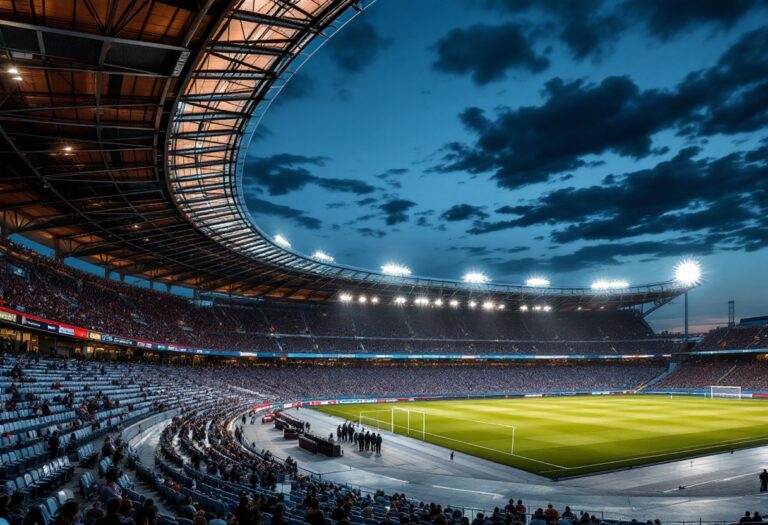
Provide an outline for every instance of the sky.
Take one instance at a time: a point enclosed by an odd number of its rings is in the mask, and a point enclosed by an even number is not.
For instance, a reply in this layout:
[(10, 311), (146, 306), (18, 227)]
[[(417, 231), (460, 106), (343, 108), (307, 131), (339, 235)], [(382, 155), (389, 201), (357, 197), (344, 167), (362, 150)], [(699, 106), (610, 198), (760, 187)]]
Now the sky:
[[(256, 223), (269, 236), (282, 235), (302, 254), (323, 250), (343, 264), (376, 270), (387, 261), (407, 265), (415, 275), (457, 279), (470, 270), (485, 272), (494, 282), (519, 284), (532, 275), (544, 275), (556, 286), (587, 286), (597, 278), (623, 278), (636, 285), (670, 280), (676, 263), (687, 256), (700, 260), (704, 270), (703, 284), (691, 293), (691, 324), (701, 329), (727, 322), (727, 300), (735, 299), (737, 317), (768, 314), (768, 126), (768, 3), (764, 0), (451, 0), (379, 0), (344, 27), (299, 68), (267, 112), (249, 147), (243, 182), (247, 205)], [(649, 319), (657, 330), (680, 328), (683, 312), (681, 299), (659, 310)]]

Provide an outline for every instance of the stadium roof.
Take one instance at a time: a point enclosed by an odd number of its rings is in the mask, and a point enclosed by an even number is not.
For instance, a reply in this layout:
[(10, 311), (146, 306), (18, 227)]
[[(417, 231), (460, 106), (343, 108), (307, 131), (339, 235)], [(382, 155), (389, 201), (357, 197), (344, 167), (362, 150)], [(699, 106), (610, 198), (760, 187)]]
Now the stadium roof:
[(367, 6), (367, 2), (348, 0), (42, 0), (35, 2), (0, 0), (0, 85), (4, 94), (0, 114), (0, 149), (4, 169), (0, 179), (3, 234), (19, 233), (53, 248), (59, 257), (79, 257), (119, 273), (210, 292), (319, 301), (336, 298), (340, 292), (376, 291), (381, 294), (480, 295), (519, 299), (521, 303), (544, 295), (556, 309), (573, 309), (587, 302), (613, 307), (652, 303), (661, 305), (685, 290), (669, 281), (608, 293), (581, 288), (536, 288), (386, 275), (362, 269), (324, 263), (275, 244), (252, 222), (243, 200), (241, 178), (247, 144), (264, 112), (297, 67), (339, 28)]

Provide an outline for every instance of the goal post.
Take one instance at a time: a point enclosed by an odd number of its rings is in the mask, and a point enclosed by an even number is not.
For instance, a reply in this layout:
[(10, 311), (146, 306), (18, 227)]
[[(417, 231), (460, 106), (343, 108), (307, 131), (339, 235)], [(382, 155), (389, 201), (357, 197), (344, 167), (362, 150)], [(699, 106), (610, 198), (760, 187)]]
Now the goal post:
[(710, 398), (714, 399), (719, 398), (742, 399), (742, 391), (740, 386), (719, 386), (712, 385), (710, 388)]
[(398, 428), (404, 430), (405, 435), (412, 437), (416, 437), (422, 440), (426, 440), (427, 431), (426, 428), (426, 412), (418, 410), (401, 408), (395, 406), (391, 408), (391, 413), (392, 429)]

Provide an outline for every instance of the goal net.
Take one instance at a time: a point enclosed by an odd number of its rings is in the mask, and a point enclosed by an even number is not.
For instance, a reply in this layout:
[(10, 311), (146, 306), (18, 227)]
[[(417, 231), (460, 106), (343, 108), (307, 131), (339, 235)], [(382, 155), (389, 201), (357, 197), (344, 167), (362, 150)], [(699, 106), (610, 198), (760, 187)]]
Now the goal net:
[(710, 397), (714, 399), (715, 398), (722, 398), (741, 399), (742, 395), (741, 391), (741, 387), (737, 386), (710, 386)]

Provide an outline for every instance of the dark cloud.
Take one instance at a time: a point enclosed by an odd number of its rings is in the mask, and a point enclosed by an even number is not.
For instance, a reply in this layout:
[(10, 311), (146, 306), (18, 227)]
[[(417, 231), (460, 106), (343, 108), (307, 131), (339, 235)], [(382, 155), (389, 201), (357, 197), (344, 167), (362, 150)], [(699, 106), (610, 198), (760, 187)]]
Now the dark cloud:
[(650, 34), (664, 40), (671, 38), (693, 27), (703, 25), (710, 26), (716, 29), (727, 29), (731, 27), (745, 15), (759, 6), (767, 6), (766, 0), (627, 0), (622, 7), (622, 11), (645, 22)]
[(330, 40), (328, 47), (331, 58), (339, 68), (348, 73), (354, 74), (360, 72), (368, 65), (375, 61), (381, 52), (391, 45), (391, 40), (381, 37), (374, 26), (364, 21), (356, 21), (346, 27)]
[(365, 227), (355, 229), (355, 231), (360, 235), (366, 237), (381, 238), (385, 236), (386, 232), (381, 230)]
[(303, 74), (297, 74), (290, 78), (280, 91), (277, 101), (282, 102), (302, 99), (311, 95), (316, 88), (317, 83), (315, 79)]
[(453, 29), (433, 45), (438, 57), (432, 65), (436, 70), (446, 73), (461, 75), (470, 74), (474, 82), (481, 85), (504, 79), (510, 70), (519, 70), (535, 73), (541, 72), (549, 67), (549, 61), (545, 56), (537, 54), (533, 47), (533, 37), (519, 25), (514, 23), (508, 23), (497, 26), (475, 25), (465, 28)]
[(280, 205), (261, 199), (249, 195), (246, 200), (249, 212), (255, 215), (266, 215), (280, 217), (289, 220), (295, 224), (311, 230), (316, 230), (320, 229), (322, 225), (322, 221), (316, 218), (307, 215), (302, 211), (288, 206)]
[(551, 274), (564, 273), (590, 269), (618, 266), (624, 263), (623, 259), (642, 256), (647, 260), (655, 260), (662, 257), (679, 256), (694, 254), (705, 255), (712, 252), (712, 247), (707, 240), (700, 239), (687, 242), (654, 242), (650, 241), (633, 243), (615, 243), (586, 246), (568, 254), (554, 256), (547, 258), (537, 258), (529, 257), (508, 260), (500, 263), (490, 265), (488, 269), (497, 274), (522, 276), (534, 272), (546, 272)]
[(357, 206), (365, 206), (373, 204), (377, 202), (377, 199), (372, 197), (369, 197), (356, 201)]
[(467, 204), (458, 204), (453, 206), (441, 214), (440, 219), (451, 222), (461, 221), (471, 219), (484, 219), (489, 217), (489, 214), (485, 212), (483, 206), (475, 206)]
[(407, 213), (412, 207), (416, 206), (416, 203), (408, 200), (396, 198), (397, 199), (391, 199), (377, 207), (384, 213), (386, 217), (385, 221), (387, 225), (395, 225), (407, 221), (409, 217)]
[(761, 103), (768, 90), (768, 29), (760, 29), (745, 35), (723, 55), (714, 67), (690, 74), (673, 89), (663, 90), (656, 89), (642, 90), (628, 77), (608, 77), (596, 85), (579, 80), (569, 82), (556, 78), (546, 83), (543, 93), (545, 100), (542, 105), (499, 109), (493, 118), (477, 107), (468, 108), (458, 115), (466, 130), (477, 137), (473, 144), (453, 142), (445, 146), (442, 163), (435, 168), (439, 172), (465, 171), (472, 174), (491, 173), (499, 186), (510, 189), (547, 181), (554, 175), (589, 165), (585, 157), (609, 153), (637, 159), (660, 152), (652, 145), (652, 136), (669, 128), (689, 137), (702, 137), (715, 133), (740, 133), (758, 129), (768, 123), (768, 104)]
[(343, 208), (347, 206), (347, 203), (342, 201), (343, 202), (337, 202), (327, 203), (326, 206), (329, 209), (338, 209)]
[(606, 178), (601, 185), (579, 188), (564, 188), (546, 194), (530, 204), (500, 207), (497, 213), (517, 216), (512, 219), (494, 222), (476, 221), (468, 233), (481, 234), (511, 228), (547, 225), (554, 227), (549, 237), (557, 243), (599, 240), (624, 240), (644, 235), (663, 234), (679, 236), (685, 234), (705, 234), (713, 248), (753, 250), (766, 241), (765, 231), (761, 236), (758, 228), (768, 214), (768, 150), (762, 148), (748, 152), (737, 152), (716, 159), (698, 158), (697, 148), (685, 148), (670, 160), (659, 163), (652, 168)]
[(401, 176), (405, 174), (409, 171), (407, 168), (392, 168), (380, 174), (376, 175), (379, 179), (384, 179)]
[(364, 182), (352, 179), (323, 178), (312, 174), (308, 168), (324, 166), (328, 159), (323, 157), (286, 154), (278, 154), (266, 157), (250, 157), (248, 162), (245, 183), (257, 192), (265, 190), (272, 196), (284, 195), (302, 188), (311, 183), (330, 191), (353, 193), (360, 195), (368, 194), (375, 191), (374, 187)]
[(483, 0), (483, 4), (494, 10), (515, 15), (535, 11), (544, 17), (545, 21), (539, 26), (539, 31), (558, 39), (567, 47), (575, 59), (598, 58), (607, 53), (624, 32), (639, 25), (646, 29), (650, 36), (664, 41), (701, 26), (710, 27), (716, 30), (726, 30), (760, 6), (766, 6), (766, 0), (627, 0), (623, 2), (606, 2), (602, 0)]

